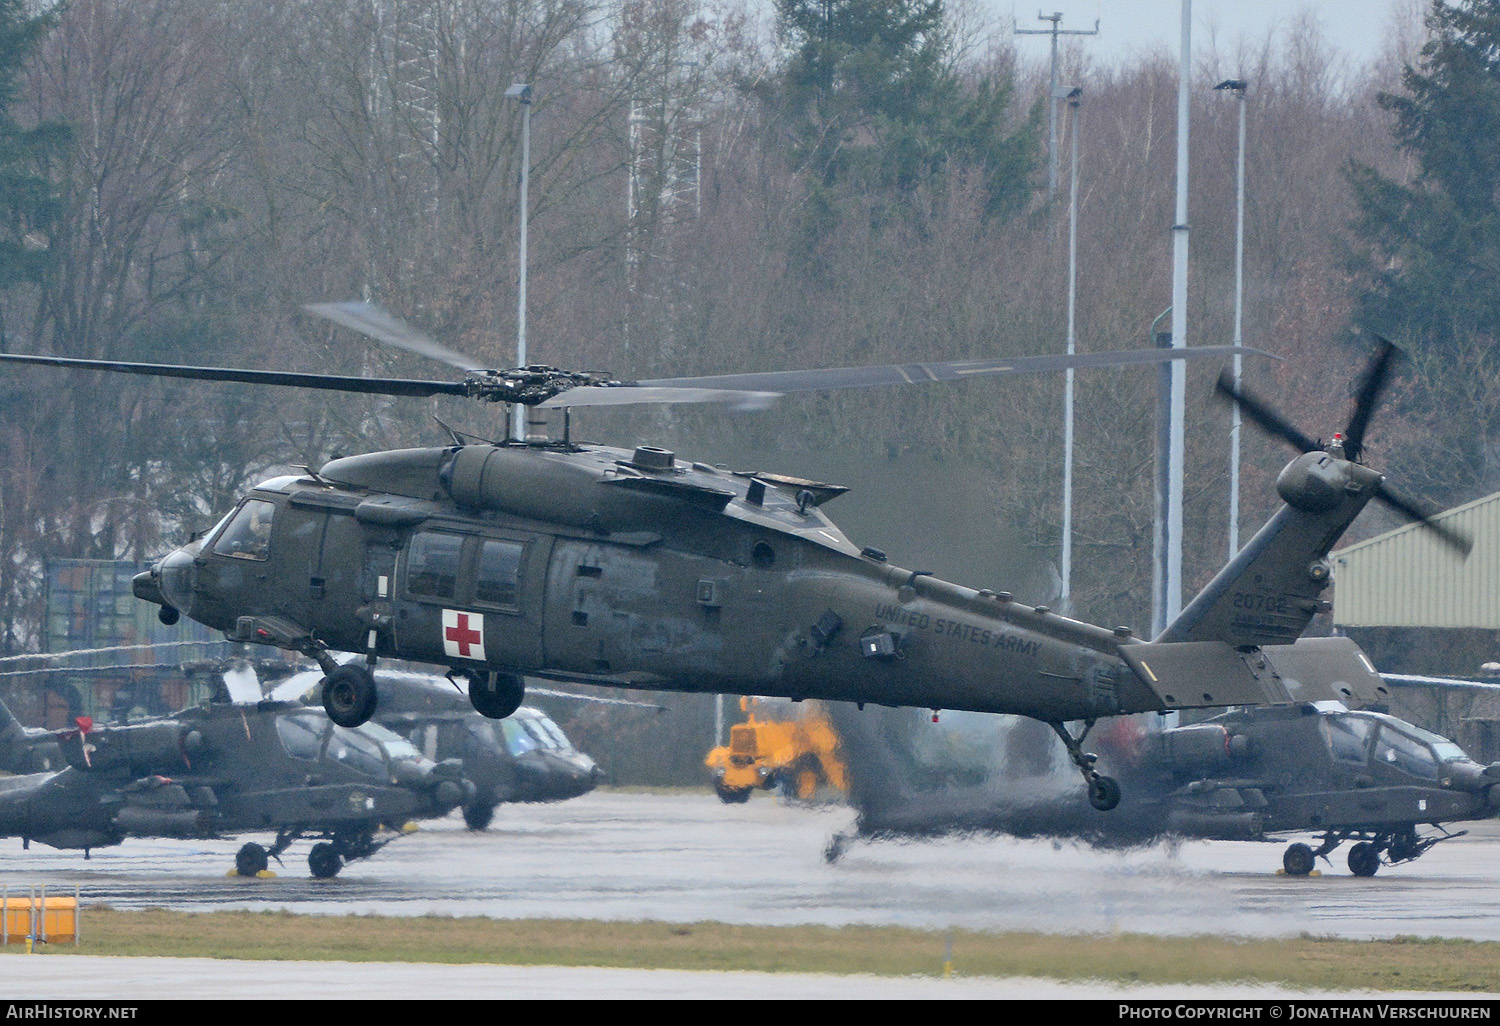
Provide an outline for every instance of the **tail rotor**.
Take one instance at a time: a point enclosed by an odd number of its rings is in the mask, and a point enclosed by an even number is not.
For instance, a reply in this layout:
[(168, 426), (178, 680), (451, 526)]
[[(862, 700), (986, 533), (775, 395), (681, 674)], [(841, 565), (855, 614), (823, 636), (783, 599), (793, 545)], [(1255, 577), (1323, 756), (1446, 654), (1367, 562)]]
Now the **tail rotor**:
[[(1374, 410), (1387, 386), (1395, 357), (1401, 354), (1400, 349), (1387, 339), (1377, 336), (1381, 346), (1361, 376), (1355, 395), (1355, 408), (1344, 431), (1335, 433), (1327, 443), (1307, 435), (1294, 426), (1268, 403), (1236, 385), (1227, 373), (1221, 375), (1217, 383), (1217, 391), (1239, 407), (1243, 415), (1270, 435), (1288, 442), (1301, 453), (1324, 452), (1335, 458), (1361, 464), (1365, 448), (1365, 437)], [(1374, 499), (1435, 534), (1446, 546), (1466, 557), (1472, 548), (1472, 540), (1423, 511), (1415, 501), (1395, 491), (1382, 480), (1376, 487)]]

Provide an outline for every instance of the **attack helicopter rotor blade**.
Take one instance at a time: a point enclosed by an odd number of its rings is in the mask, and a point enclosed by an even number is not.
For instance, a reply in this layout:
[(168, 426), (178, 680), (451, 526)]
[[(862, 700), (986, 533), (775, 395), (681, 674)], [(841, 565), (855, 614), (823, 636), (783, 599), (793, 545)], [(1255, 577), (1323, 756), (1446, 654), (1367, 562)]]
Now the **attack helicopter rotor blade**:
[(1268, 404), (1249, 393), (1241, 387), (1236, 387), (1231, 376), (1226, 372), (1220, 375), (1216, 385), (1218, 392), (1240, 407), (1242, 413), (1269, 434), (1286, 441), (1303, 453), (1317, 451), (1323, 448), (1322, 443), (1303, 433), (1273, 410)]
[(1456, 530), (1426, 514), (1411, 500), (1400, 495), (1382, 483), (1377, 487), (1375, 495), (1376, 500), (1402, 514), (1423, 528), (1432, 531), (1444, 544), (1464, 557), (1468, 556), (1473, 546), (1473, 540), (1462, 532)]
[(481, 361), (447, 348), (409, 324), (374, 304), (358, 301), (333, 303), (305, 304), (305, 310), (389, 345), (436, 359), (466, 372), (488, 369), (487, 365)]
[(1356, 391), (1355, 408), (1344, 434), (1345, 438), (1344, 446), (1347, 458), (1357, 461), (1363, 449), (1363, 439), (1375, 406), (1387, 383), (1392, 359), (1401, 352), (1392, 342), (1380, 336), (1375, 336), (1381, 344), (1380, 349), (1366, 370)]
[(378, 379), (350, 376), (186, 366), (9, 354), (0, 354), (0, 361), (86, 370), (117, 372), (148, 376), (295, 387), (354, 393), (414, 397), (442, 395), (466, 396), (470, 392), (465, 383), (386, 378)]
[(958, 381), (1009, 374), (1036, 373), (1066, 369), (1158, 364), (1172, 360), (1206, 358), (1242, 354), (1261, 355), (1276, 359), (1273, 354), (1247, 347), (1207, 346), (1184, 349), (1160, 349), (892, 365), (764, 372), (617, 382), (570, 388), (539, 404), (551, 408), (678, 402), (729, 402), (741, 409), (764, 409), (783, 393)]

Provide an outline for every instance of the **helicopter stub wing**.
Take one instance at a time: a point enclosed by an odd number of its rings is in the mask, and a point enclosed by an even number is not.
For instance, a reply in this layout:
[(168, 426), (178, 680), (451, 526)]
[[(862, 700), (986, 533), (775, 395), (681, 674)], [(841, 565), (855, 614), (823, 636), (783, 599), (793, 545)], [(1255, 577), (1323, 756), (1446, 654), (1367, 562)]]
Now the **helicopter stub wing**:
[(1237, 649), (1222, 641), (1160, 642), (1122, 646), (1119, 653), (1141, 681), (1158, 697), (1164, 710), (1218, 707), (1276, 705), (1334, 700), (1354, 706), (1386, 704), (1390, 693), (1358, 646), (1347, 637), (1303, 638), (1293, 644), (1262, 648)]

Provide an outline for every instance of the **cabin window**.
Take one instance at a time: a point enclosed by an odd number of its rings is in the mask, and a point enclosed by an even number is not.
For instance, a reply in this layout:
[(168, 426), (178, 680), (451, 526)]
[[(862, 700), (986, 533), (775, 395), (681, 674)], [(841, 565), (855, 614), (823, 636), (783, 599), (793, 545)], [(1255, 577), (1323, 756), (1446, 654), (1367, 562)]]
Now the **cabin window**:
[(216, 554), (251, 560), (264, 560), (268, 558), (272, 522), (276, 506), (269, 501), (253, 499), (245, 502), (224, 527), (214, 544), (213, 550)]
[(451, 600), (456, 597), (463, 542), (460, 535), (435, 533), (419, 533), (412, 539), (406, 563), (407, 589), (409, 595)]
[(514, 608), (518, 605), (519, 575), (525, 548), (524, 543), (509, 540), (487, 539), (482, 542), (475, 588), (475, 601), (484, 604)]

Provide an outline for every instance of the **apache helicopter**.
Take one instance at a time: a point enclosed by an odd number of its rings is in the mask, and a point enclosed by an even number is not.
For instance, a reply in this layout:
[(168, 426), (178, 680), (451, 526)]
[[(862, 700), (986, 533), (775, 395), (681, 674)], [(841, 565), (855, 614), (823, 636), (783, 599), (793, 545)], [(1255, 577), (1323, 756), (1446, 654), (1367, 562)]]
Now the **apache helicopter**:
[[(484, 830), (492, 820), (496, 805), (511, 802), (552, 802), (578, 797), (596, 788), (604, 773), (591, 757), (575, 748), (558, 725), (538, 708), (523, 706), (499, 722), (478, 715), (466, 697), (440, 675), (385, 668), (374, 671), (379, 700), (375, 722), (407, 738), (426, 758), (442, 761), (455, 758), (462, 762), (464, 777), (474, 785), (474, 795), (462, 805), (463, 818), (471, 830)], [(270, 685), (271, 696), (300, 695), (321, 688), (322, 670), (310, 670)], [(528, 694), (639, 707), (641, 703), (529, 687)]]
[(413, 820), (439, 817), (472, 800), (475, 786), (465, 779), (458, 759), (434, 763), (397, 735), (373, 723), (350, 729), (332, 723), (320, 708), (268, 700), (257, 704), (211, 703), (170, 716), (121, 726), (97, 726), (82, 716), (72, 731), (28, 731), (0, 704), (0, 766), (24, 768), (42, 748), (59, 752), (69, 765), (61, 770), (0, 777), (0, 834), (61, 848), (91, 849), (119, 844), (127, 837), (211, 838), (275, 830), (271, 847), (247, 841), (235, 855), (236, 872), (254, 877), (298, 839), (318, 838), (307, 857), (311, 874), (322, 879), (336, 875), (348, 859), (369, 857), (400, 834), (400, 827)]
[(1305, 877), (1343, 843), (1353, 841), (1346, 865), (1355, 876), (1373, 876), (1381, 866), (1413, 861), (1440, 842), (1464, 835), (1443, 825), (1500, 815), (1500, 764), (1480, 765), (1451, 740), (1374, 709), (1351, 710), (1337, 701), (1232, 710), (1193, 724), (1153, 732), (1126, 718), (1099, 741), (1101, 763), (1128, 784), (1128, 795), (1108, 817), (1057, 799), (1053, 761), (1013, 758), (1026, 747), (1024, 733), (1005, 736), (989, 725), (955, 718), (943, 729), (904, 720), (893, 710), (880, 722), (837, 703), (829, 707), (848, 769), (850, 801), (858, 811), (856, 835), (835, 835), (824, 854), (833, 862), (858, 838), (908, 838), (977, 831), (1021, 836), (1074, 837), (1102, 846), (1141, 844), (1171, 838), (1274, 842), (1299, 833), (1317, 835), (1317, 847), (1296, 840), (1285, 849), (1282, 862), (1286, 874)]
[[(1424, 519), (1355, 458), (1386, 361), (1368, 373), (1350, 429), (1326, 447), (1310, 440), (1277, 480), (1285, 505), (1155, 641), (1144, 642), (1127, 627), (1103, 628), (1018, 602), (1010, 593), (964, 587), (892, 565), (882, 551), (853, 544), (821, 510), (843, 487), (771, 473), (730, 472), (645, 445), (629, 450), (571, 441), (566, 413), (573, 407), (688, 401), (763, 407), (783, 392), (941, 381), (1073, 367), (1153, 363), (1248, 350), (1213, 347), (632, 381), (541, 366), (491, 371), (366, 303), (310, 306), (310, 310), (382, 341), (444, 361), (464, 371), (460, 382), (389, 379), (7, 355), (4, 362), (394, 396), (461, 396), (564, 413), (562, 438), (510, 437), (482, 445), (452, 431), (452, 445), (354, 455), (260, 484), (208, 534), (170, 553), (133, 581), (136, 596), (158, 604), (167, 622), (185, 614), (238, 640), (294, 649), (324, 669), (323, 704), (335, 723), (368, 721), (379, 705), (372, 669), (381, 656), (437, 664), (466, 679), (471, 702), (483, 715), (503, 719), (524, 702), (524, 676), (604, 685), (1021, 714), (1047, 723), (1066, 746), (1097, 809), (1119, 803), (1119, 784), (1098, 772), (1082, 743), (1097, 719), (1135, 712), (1274, 703), (1374, 692), (1379, 677), (1347, 639), (1300, 639), (1330, 578), (1327, 551), (1372, 499)], [(365, 663), (338, 664), (338, 651), (365, 654)]]

